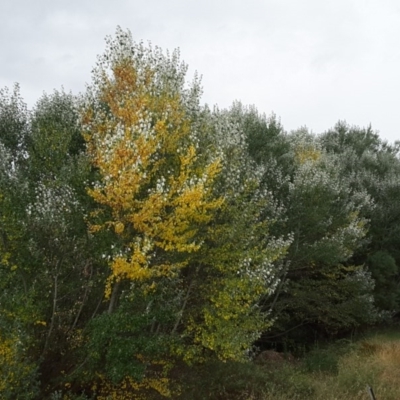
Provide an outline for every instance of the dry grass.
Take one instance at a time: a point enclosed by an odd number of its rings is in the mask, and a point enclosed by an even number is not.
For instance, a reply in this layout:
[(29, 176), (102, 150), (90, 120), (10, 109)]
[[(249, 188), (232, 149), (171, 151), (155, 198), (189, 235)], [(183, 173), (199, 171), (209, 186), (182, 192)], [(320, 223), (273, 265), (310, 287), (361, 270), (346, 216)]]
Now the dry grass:
[[(307, 364), (303, 362), (303, 367), (292, 368), (282, 375), (282, 382), (286, 381), (286, 389), (282, 391), (283, 385), (278, 386), (276, 391), (268, 391), (261, 399), (266, 400), (320, 399), (325, 400), (369, 400), (370, 398), (367, 392), (367, 385), (372, 386), (377, 400), (400, 400), (400, 332), (396, 336), (381, 334), (353, 343), (348, 344), (345, 349), (338, 349), (333, 346), (323, 350), (316, 350), (311, 360), (315, 365), (315, 370), (311, 371), (306, 368)], [(336, 354), (336, 368), (317, 371), (318, 365), (324, 365), (321, 361), (326, 360), (332, 363)], [(259, 397), (253, 397), (249, 396), (248, 399), (260, 399)]]
[(337, 375), (331, 375), (325, 374), (315, 375), (315, 392), (314, 399), (320, 399), (365, 399), (369, 398), (366, 390), (367, 384), (372, 386), (375, 394), (378, 400), (400, 400), (400, 338), (394, 339), (390, 339), (382, 335), (370, 339), (361, 341), (352, 346), (353, 347), (346, 355), (339, 358), (338, 363), (338, 371)]

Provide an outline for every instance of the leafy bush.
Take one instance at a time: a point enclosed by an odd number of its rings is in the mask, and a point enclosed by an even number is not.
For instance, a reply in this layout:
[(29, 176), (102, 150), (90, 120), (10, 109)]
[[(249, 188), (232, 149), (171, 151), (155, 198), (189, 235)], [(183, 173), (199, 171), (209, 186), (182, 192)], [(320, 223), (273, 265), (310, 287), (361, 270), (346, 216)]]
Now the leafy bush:
[(16, 335), (5, 335), (0, 331), (0, 397), (5, 400), (19, 399), (24, 400), (28, 400), (36, 398), (38, 391), (37, 366), (28, 359), (25, 353), (25, 348), (20, 338)]

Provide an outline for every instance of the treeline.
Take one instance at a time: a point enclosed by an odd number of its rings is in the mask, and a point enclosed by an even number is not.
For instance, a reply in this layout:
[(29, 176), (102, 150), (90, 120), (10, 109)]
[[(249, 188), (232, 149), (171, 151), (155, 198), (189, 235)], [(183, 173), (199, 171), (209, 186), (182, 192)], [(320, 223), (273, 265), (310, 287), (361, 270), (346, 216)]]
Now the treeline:
[(2, 399), (69, 398), (131, 398), (174, 397), (185, 396), (181, 378), (189, 370), (216, 360), (247, 363), (255, 346), (307, 344), (320, 337), (334, 337), (381, 322), (392, 323), (399, 309), (400, 221), (400, 173), (399, 144), (387, 144), (370, 128), (357, 128), (340, 121), (334, 128), (316, 137), (305, 129), (287, 133), (275, 115), (267, 117), (253, 108), (235, 102), (229, 110), (211, 109), (200, 104), (201, 87), (197, 77), (188, 85), (186, 78), (187, 66), (180, 61), (178, 52), (169, 53), (133, 42), (130, 33), (119, 29), (94, 68), (92, 83), (81, 97), (57, 91), (40, 99), (32, 110), (28, 110), (20, 95), (18, 86), (0, 91), (0, 391)]

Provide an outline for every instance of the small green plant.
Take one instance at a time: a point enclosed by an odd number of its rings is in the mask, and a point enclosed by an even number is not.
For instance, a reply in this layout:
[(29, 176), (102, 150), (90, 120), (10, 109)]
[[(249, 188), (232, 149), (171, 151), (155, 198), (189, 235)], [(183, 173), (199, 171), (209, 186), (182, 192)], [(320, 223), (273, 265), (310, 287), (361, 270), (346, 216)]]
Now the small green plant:
[(326, 348), (328, 349), (320, 349), (316, 348), (307, 354), (304, 359), (303, 363), (308, 373), (309, 372), (324, 372), (334, 374), (338, 374), (338, 362), (339, 356), (334, 349)]

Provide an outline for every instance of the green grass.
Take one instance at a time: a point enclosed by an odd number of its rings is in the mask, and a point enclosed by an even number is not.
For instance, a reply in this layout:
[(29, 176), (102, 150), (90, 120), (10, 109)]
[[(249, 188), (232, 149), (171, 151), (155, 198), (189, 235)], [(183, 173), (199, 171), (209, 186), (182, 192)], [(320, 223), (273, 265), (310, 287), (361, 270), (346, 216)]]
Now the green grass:
[(259, 365), (255, 363), (244, 364), (238, 363), (216, 363), (205, 366), (194, 374), (193, 380), (187, 384), (192, 388), (182, 394), (182, 399), (255, 400), (275, 400), (318, 399), (325, 400), (344, 399), (348, 400), (357, 399), (370, 400), (366, 389), (367, 385), (371, 385), (378, 400), (400, 400), (400, 329), (381, 332), (375, 332), (354, 341), (344, 340), (322, 347), (316, 347), (295, 363), (274, 363)]

